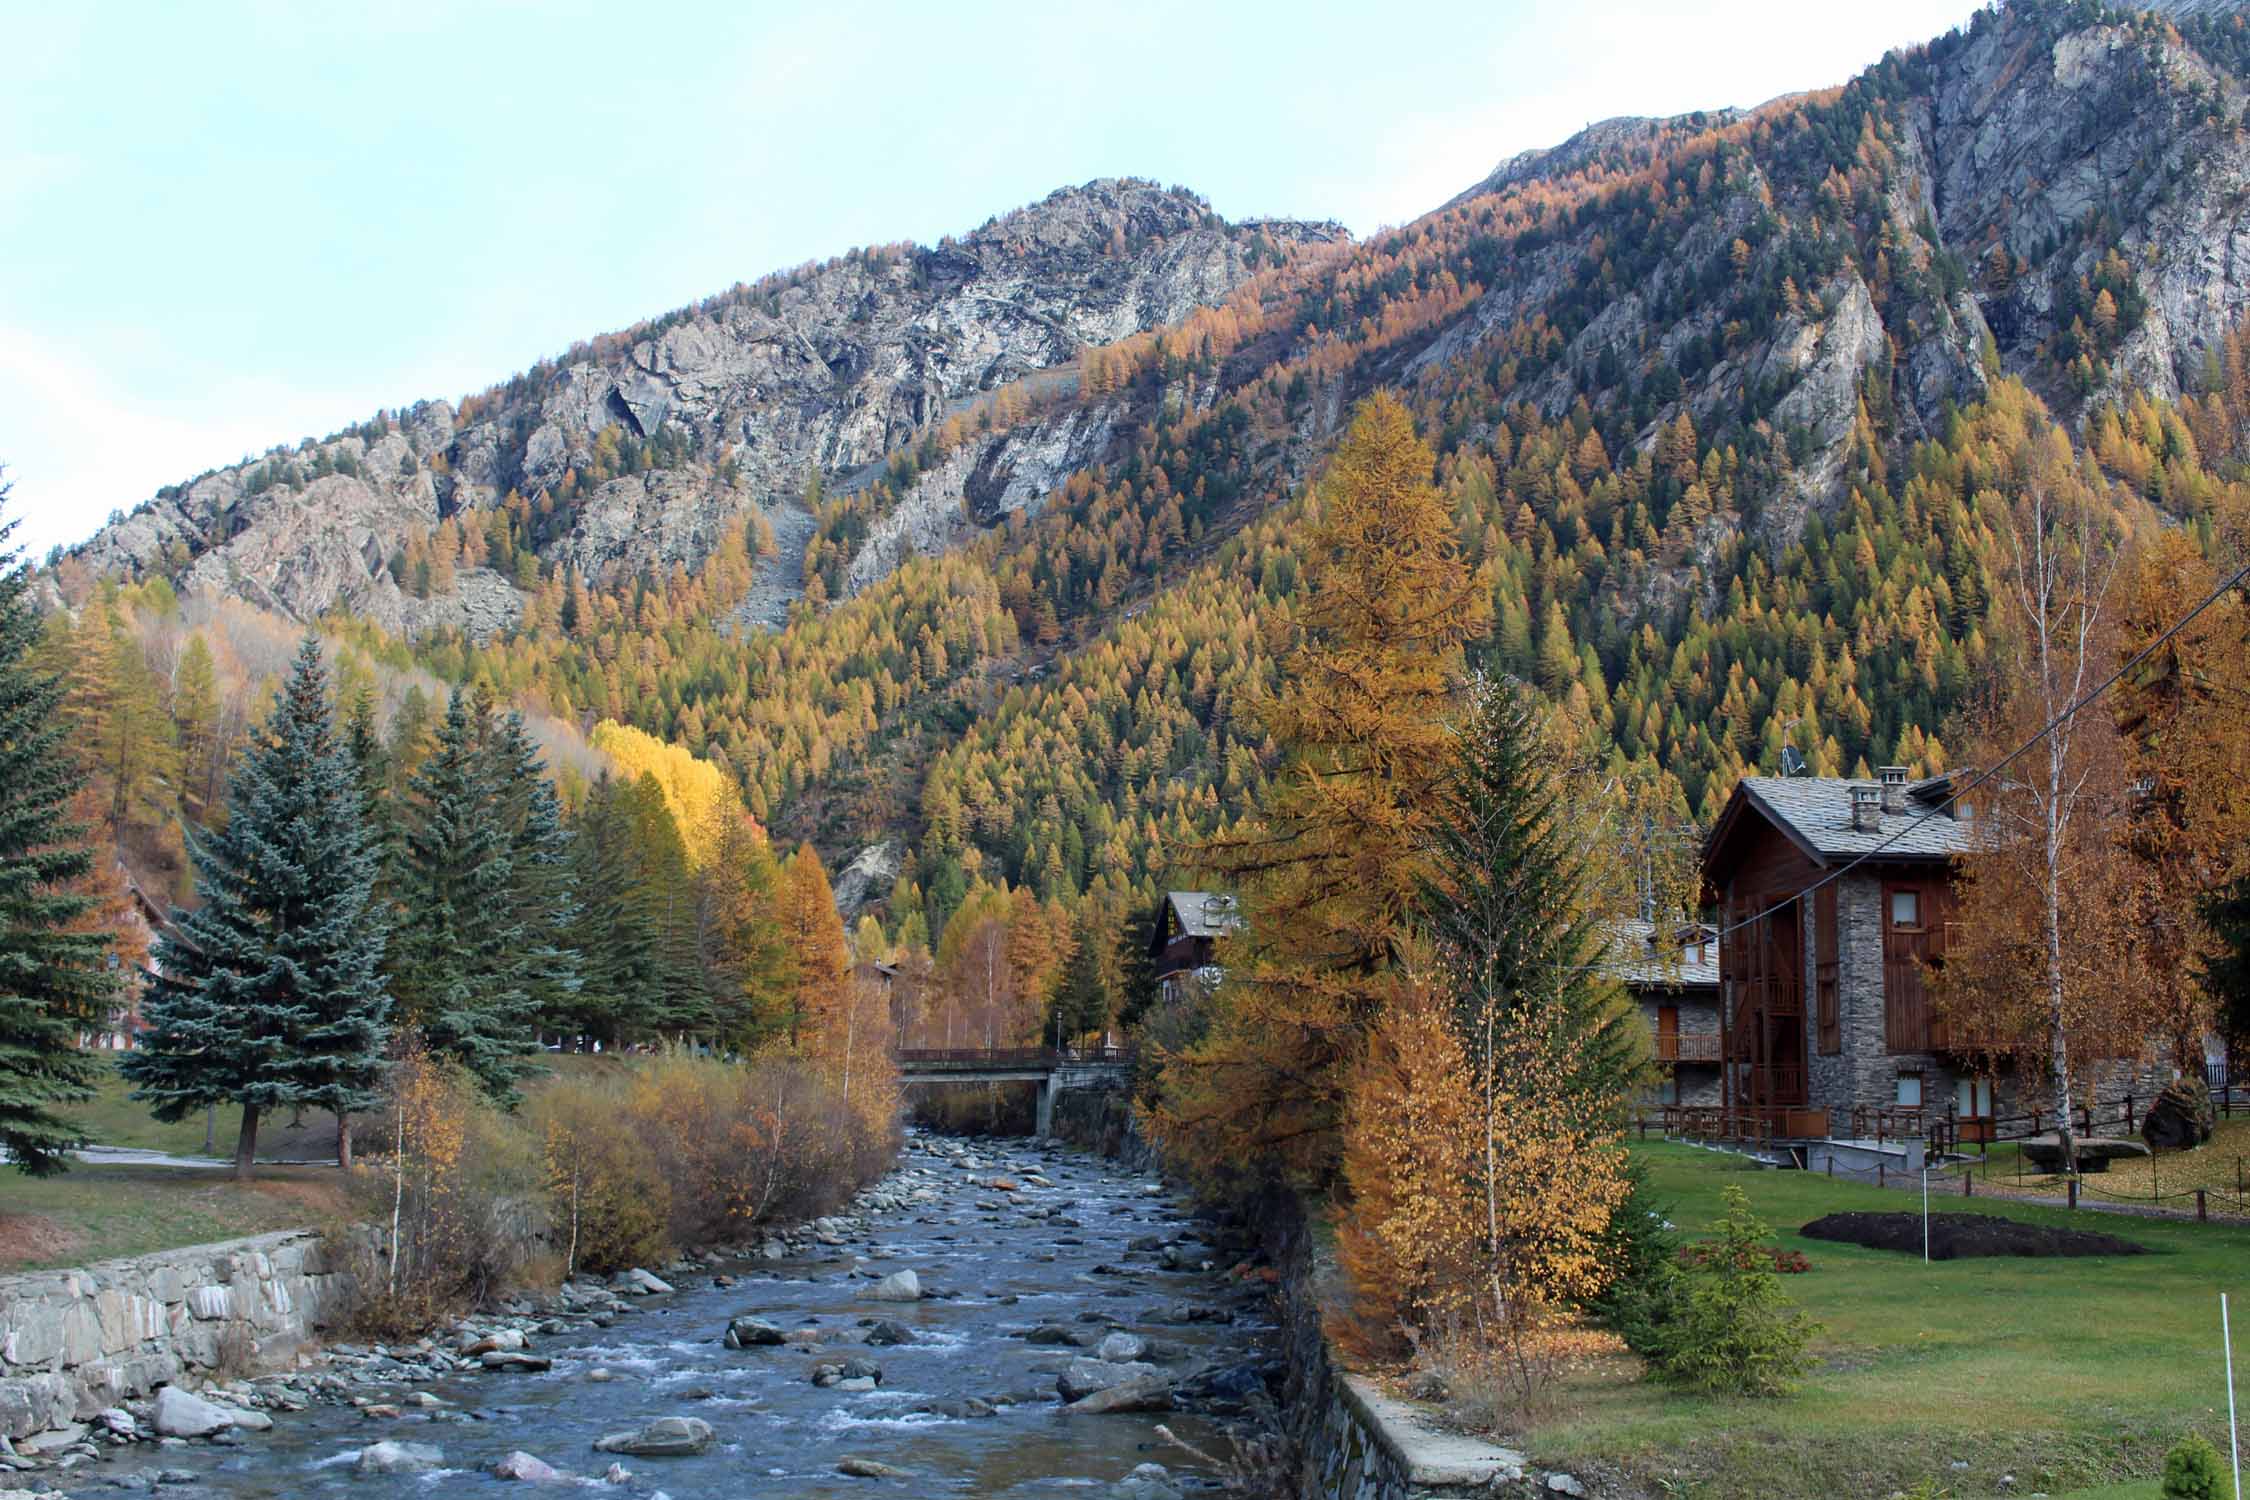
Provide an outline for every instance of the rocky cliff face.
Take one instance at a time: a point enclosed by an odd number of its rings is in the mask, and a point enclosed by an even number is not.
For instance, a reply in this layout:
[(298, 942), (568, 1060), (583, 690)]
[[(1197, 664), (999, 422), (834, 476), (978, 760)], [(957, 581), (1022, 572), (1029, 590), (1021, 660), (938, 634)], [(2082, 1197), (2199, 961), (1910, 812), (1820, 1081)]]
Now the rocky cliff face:
[[(1738, 523), (1779, 546), (1844, 497), (1846, 459), (1871, 401), (1890, 440), (1913, 442), (1983, 394), (1994, 370), (2021, 375), (2066, 417), (2127, 389), (2174, 395), (2199, 381), (2206, 353), (2250, 308), (2250, 97), (2234, 8), (2189, 0), (2130, 15), (2067, 0), (2019, 0), (1926, 47), (1891, 57), (1852, 86), (1745, 111), (1606, 121), (1553, 148), (1515, 156), (1420, 226), (1353, 253), (1346, 273), (1304, 293), (1299, 318), (1197, 391), (1240, 390), (1312, 347), (1299, 330), (1415, 258), (1417, 235), (1540, 194), (1567, 206), (1535, 232), (1465, 249), (1446, 269), (1474, 294), (1427, 334), (1380, 339), (1321, 389), (1295, 440), (1264, 453), (1265, 480), (1281, 485), (1316, 463), (1350, 398), (1376, 383), (1436, 382), (1538, 324), (1559, 346), (1527, 363), (1519, 394), (1548, 416), (1629, 409), (1638, 451), (1679, 415), (1783, 456)], [(449, 623), (487, 634), (522, 608), (509, 578), (469, 569), (435, 598), (401, 589), (389, 565), (408, 536), (521, 496), (537, 510), (536, 553), (595, 581), (704, 557), (732, 523), (761, 511), (779, 544), (738, 618), (779, 624), (803, 587), (798, 558), (813, 523), (796, 499), (816, 475), (837, 495), (871, 481), (886, 455), (993, 389), (1030, 377), (1065, 384), (1078, 349), (1170, 323), (1225, 297), (1293, 247), (1345, 238), (1335, 225), (1222, 222), (1190, 195), (1111, 180), (1064, 191), (936, 248), (884, 247), (760, 282), (585, 347), (454, 408), (442, 403), (170, 489), (79, 552), (99, 572), (165, 571), (302, 618), (340, 603), (408, 635)], [(1036, 510), (1068, 474), (1106, 460), (1145, 414), (1120, 395), (1062, 404), (968, 439), (919, 472), (852, 546), (841, 587), (861, 591), (911, 555), (950, 548), (1015, 512)], [(1660, 206), (1635, 226), (1593, 206), (1608, 185), (1631, 180)]]
[[(1069, 361), (1079, 349), (1171, 323), (1226, 297), (1252, 273), (1300, 244), (1345, 238), (1340, 226), (1274, 221), (1228, 224), (1187, 193), (1114, 179), (1062, 191), (935, 248), (891, 245), (757, 283), (573, 352), (461, 406), (433, 400), (397, 417), (172, 486), (75, 552), (96, 573), (173, 573), (187, 589), (216, 589), (302, 619), (341, 605), (405, 635), (449, 623), (487, 634), (520, 613), (522, 598), (497, 574), (463, 571), (453, 588), (426, 599), (403, 590), (388, 565), (413, 536), (519, 495), (541, 509), (539, 553), (595, 580), (703, 558), (731, 523), (762, 507), (777, 533), (802, 538), (806, 526), (789, 508), (814, 477), (851, 474), (984, 392)], [(776, 575), (762, 617), (786, 608), (787, 580)]]

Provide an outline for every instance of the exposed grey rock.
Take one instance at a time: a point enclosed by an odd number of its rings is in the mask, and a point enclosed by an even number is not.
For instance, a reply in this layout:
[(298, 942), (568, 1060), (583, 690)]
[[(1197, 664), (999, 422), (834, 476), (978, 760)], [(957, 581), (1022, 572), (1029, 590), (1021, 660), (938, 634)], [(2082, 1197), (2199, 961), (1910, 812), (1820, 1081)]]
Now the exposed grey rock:
[[(177, 567), (175, 549), (190, 555), (182, 582), (306, 620), (341, 604), (408, 635), (448, 623), (484, 635), (522, 608), (464, 572), (451, 593), (423, 601), (401, 591), (388, 573), (391, 556), (446, 515), (482, 512), (515, 491), (533, 497), (591, 466), (597, 444), (663, 439), (674, 446), (669, 467), (616, 475), (584, 499), (546, 558), (596, 578), (702, 562), (734, 523), (799, 495), (813, 478), (866, 471), (916, 434), (995, 388), (1068, 362), (1080, 348), (1179, 321), (1198, 306), (1222, 302), (1251, 274), (1250, 245), (1343, 239), (1340, 226), (1269, 221), (1229, 227), (1193, 197), (1137, 182), (1106, 180), (1064, 190), (943, 247), (848, 257), (687, 311), (660, 332), (613, 339), (465, 416), (439, 401), (405, 411), (385, 431), (372, 426), (219, 470), (165, 490), (78, 550), (95, 571), (114, 575)], [(773, 622), (800, 587), (792, 573), (812, 518), (794, 507), (770, 513), (785, 564), (750, 618)], [(993, 515), (1036, 502), (1052, 474), (1020, 447), (1016, 484), (997, 476)]]
[(889, 1274), (870, 1286), (860, 1289), (857, 1296), (870, 1300), (907, 1302), (920, 1300), (924, 1294), (916, 1273), (909, 1269)]
[(540, 1483), (561, 1481), (567, 1476), (544, 1461), (526, 1452), (519, 1450), (509, 1454), (494, 1466), (493, 1473), (499, 1479)]
[(1076, 1401), (1091, 1394), (1133, 1381), (1145, 1380), (1168, 1381), (1167, 1377), (1153, 1365), (1136, 1362), (1123, 1363), (1080, 1357), (1073, 1358), (1057, 1377), (1057, 1389), (1066, 1402)]
[(238, 1414), (232, 1409), (214, 1403), (174, 1386), (168, 1386), (157, 1392), (152, 1424), (161, 1436), (192, 1438), (205, 1437), (234, 1425)]
[(674, 1416), (656, 1419), (637, 1430), (607, 1434), (592, 1445), (600, 1452), (646, 1457), (694, 1456), (707, 1450), (716, 1438), (711, 1425), (699, 1418)]
[(723, 1338), (724, 1347), (736, 1349), (782, 1345), (786, 1340), (786, 1332), (778, 1325), (759, 1317), (746, 1316), (732, 1319)]
[(435, 1445), (384, 1440), (361, 1449), (354, 1463), (355, 1470), (361, 1473), (391, 1475), (425, 1472), (444, 1466), (443, 1451)]
[(1173, 1482), (1169, 1473), (1162, 1465), (1146, 1463), (1137, 1466), (1108, 1490), (1109, 1500), (1183, 1500), (1183, 1491)]
[(884, 840), (863, 849), (837, 876), (833, 886), (834, 900), (839, 913), (849, 916), (876, 895), (887, 895), (901, 868), (902, 848), (896, 840)]
[(496, 1350), (481, 1355), (478, 1360), (484, 1370), (497, 1372), (504, 1371), (535, 1373), (551, 1370), (552, 1362), (550, 1358), (518, 1350)]
[(1140, 1377), (1094, 1391), (1065, 1405), (1064, 1410), (1076, 1414), (1089, 1415), (1168, 1411), (1173, 1405), (1171, 1382), (1160, 1373)]
[(909, 1472), (874, 1460), (857, 1457), (847, 1457), (837, 1462), (837, 1471), (848, 1476), (868, 1478), (899, 1478), (908, 1477)]
[(1142, 1360), (1148, 1352), (1148, 1341), (1141, 1336), (1125, 1332), (1117, 1332), (1105, 1336), (1096, 1348), (1100, 1360), (1114, 1364), (1127, 1364)]

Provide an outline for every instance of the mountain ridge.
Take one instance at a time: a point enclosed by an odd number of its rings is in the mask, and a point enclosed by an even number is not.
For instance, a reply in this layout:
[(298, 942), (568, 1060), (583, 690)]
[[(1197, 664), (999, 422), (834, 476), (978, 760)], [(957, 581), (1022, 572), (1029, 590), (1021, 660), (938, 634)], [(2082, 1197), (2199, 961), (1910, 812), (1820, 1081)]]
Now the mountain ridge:
[[(1838, 775), (1865, 761), (1943, 765), (1942, 728), (1973, 680), (1989, 593), (1967, 443), (2018, 443), (2051, 420), (2115, 458), (2127, 426), (2134, 513), (2194, 522), (2207, 478), (2167, 453), (2237, 454), (2213, 391), (2250, 304), (2250, 144), (2243, 131), (2250, 49), (2234, 16), (2126, 14), (2071, 0), (2022, 0), (1837, 84), (1747, 110), (1609, 123), (1499, 170), (1416, 223), (1355, 243), (1311, 225), (1277, 257), (1247, 248), (1272, 231), (1202, 222), (1198, 199), (1144, 202), (1176, 229), (1133, 243), (1131, 213), (1054, 230), (1078, 276), (996, 330), (973, 379), (914, 386), (843, 444), (799, 443), (819, 487), (797, 508), (736, 501), (761, 481), (719, 477), (689, 312), (610, 340), (565, 383), (557, 365), (381, 438), (442, 452), (450, 505), (393, 589), (404, 624), (361, 610), (441, 676), (482, 674), (564, 718), (619, 717), (720, 761), (745, 783), (759, 817), (840, 857), (887, 839), (913, 844), (892, 900), (922, 900), (994, 871), (1054, 894), (1159, 880), (1181, 844), (1251, 804), (1273, 754), (1239, 704), (1271, 679), (1299, 571), (1294, 518), (1354, 400), (1380, 385), (1399, 388), (1425, 428), (1468, 550), (1494, 578), (1496, 631), (1480, 660), (1541, 684), (1616, 764), (1654, 775), (1673, 815), (1690, 820), (1744, 766), (1770, 765), (1785, 742)], [(778, 277), (726, 304), (760, 329), (789, 322), (761, 298), (820, 304), (838, 345), (785, 354), (811, 378), (849, 341), (851, 297), (916, 275), (881, 249), (847, 258), (823, 290)], [(1109, 273), (1170, 289), (1100, 343), (1058, 335), (1056, 299), (1117, 297)], [(1038, 221), (997, 220), (976, 247), (1005, 279), (1040, 249)], [(1094, 222), (1123, 239), (1121, 256), (1083, 254)], [(400, 572), (361, 553), (335, 571)], [(236, 552), (276, 576), (302, 563)]]

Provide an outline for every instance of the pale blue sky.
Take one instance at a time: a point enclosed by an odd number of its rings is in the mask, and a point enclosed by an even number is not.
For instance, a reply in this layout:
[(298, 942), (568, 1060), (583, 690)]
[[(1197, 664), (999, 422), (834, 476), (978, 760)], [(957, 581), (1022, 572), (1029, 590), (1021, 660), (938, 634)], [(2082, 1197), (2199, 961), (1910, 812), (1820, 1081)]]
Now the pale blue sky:
[(0, 451), (34, 556), (192, 473), (425, 396), (457, 397), (587, 337), (776, 269), (866, 243), (956, 233), (1064, 184), (1126, 173), (1196, 188), (1223, 214), (1338, 217), (1360, 234), (1432, 209), (1504, 158), (1614, 114), (1676, 114), (1840, 82), (1892, 46), (1924, 40), (1967, 18), (1971, 0), (1573, 3), (999, 5), (543, 4), (0, 3), (9, 59), (0, 116)]

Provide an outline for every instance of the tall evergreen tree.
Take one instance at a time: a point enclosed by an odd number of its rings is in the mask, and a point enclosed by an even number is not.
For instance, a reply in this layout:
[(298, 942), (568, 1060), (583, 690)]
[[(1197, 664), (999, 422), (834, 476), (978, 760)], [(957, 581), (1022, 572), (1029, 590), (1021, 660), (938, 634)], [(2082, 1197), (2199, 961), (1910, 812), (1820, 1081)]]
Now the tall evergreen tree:
[(650, 989), (637, 1003), (648, 1036), (660, 1031), (678, 1037), (707, 1034), (712, 1019), (709, 993), (704, 983), (698, 927), (700, 918), (687, 846), (656, 774), (648, 770), (621, 786), (620, 802), (636, 872), (632, 895), (650, 937)]
[(2250, 1042), (2250, 873), (2207, 893), (2201, 905), (2201, 916), (2216, 941), (2213, 949), (2200, 966), (2202, 985), (2216, 1003), (2218, 1029), (2232, 1048), (2239, 1049)]
[[(90, 899), (70, 890), (93, 866), (84, 828), (68, 821), (66, 808), (85, 781), (63, 749), (64, 726), (57, 713), (64, 686), (55, 676), (33, 670), (29, 660), (41, 627), (26, 598), (28, 579), (13, 550), (0, 551), (0, 1145), (19, 1169), (36, 1176), (62, 1171), (83, 1134), (52, 1107), (92, 1097), (97, 1063), (77, 1045), (79, 1024), (97, 1019), (114, 993), (114, 982), (102, 962), (105, 940), (101, 934), (65, 930), (89, 909)], [(0, 523), (0, 547), (17, 523)]]
[(605, 772), (594, 783), (576, 817), (570, 853), (576, 887), (583, 895), (567, 933), (569, 945), (580, 954), (581, 984), (565, 1013), (568, 1031), (582, 1041), (612, 1047), (625, 1040), (651, 1034), (655, 1028), (655, 929), (641, 891), (641, 869), (636, 855), (632, 812), (627, 804), (629, 788)]
[(1122, 1027), (1133, 1029), (1156, 1002), (1160, 995), (1153, 949), (1161, 921), (1161, 907), (1145, 901), (1134, 904), (1117, 937), (1116, 960), (1119, 982), (1117, 998), (1117, 1020)]
[(565, 1016), (582, 984), (581, 956), (570, 940), (579, 905), (577, 872), (569, 857), (571, 833), (564, 821), (558, 794), (520, 712), (511, 711), (489, 724), (484, 744), (485, 771), (496, 791), (498, 816), (505, 831), (510, 864), (510, 900), (523, 924), (527, 993), (534, 1020)]
[(1622, 1098), (1618, 1085), (1646, 1069), (1644, 1029), (1606, 966), (1607, 934), (1583, 840), (1545, 744), (1541, 712), (1528, 691), (1508, 682), (1479, 678), (1456, 736), (1455, 763), (1440, 785), (1420, 915), (1446, 963), (1457, 1035), (1478, 1078), (1487, 1076), (1498, 1036), (1524, 1011), (1540, 1011), (1571, 1069), (1553, 1083), (1613, 1101)]
[(220, 1103), (242, 1106), (235, 1174), (250, 1176), (260, 1119), (268, 1111), (315, 1106), (342, 1115), (373, 1105), (381, 1076), (391, 1000), (381, 977), (386, 925), (371, 907), (376, 858), (361, 817), (352, 758), (335, 732), (319, 641), (307, 636), (269, 720), (231, 779), (226, 826), (193, 838), (189, 848), (204, 903), (193, 911), (177, 911), (158, 947), (156, 976), (142, 1010), (147, 1029), (121, 1069), (158, 1118), (169, 1121)]
[(403, 837), (398, 879), (400, 935), (394, 951), (393, 988), (405, 1016), (420, 1028), (431, 1050), (449, 1056), (468, 1070), (495, 1099), (511, 1105), (521, 1099), (516, 1085), (529, 1069), (532, 1038), (525, 916), (513, 906), (514, 860), (487, 758), (480, 751), (481, 730), (467, 694), (457, 688), (450, 697), (433, 749), (414, 774), (402, 818)]
[(1087, 902), (1076, 919), (1072, 953), (1057, 979), (1049, 1010), (1049, 1035), (1068, 1041), (1105, 1028), (1111, 1017), (1111, 996), (1103, 975), (1101, 937), (1092, 902)]

